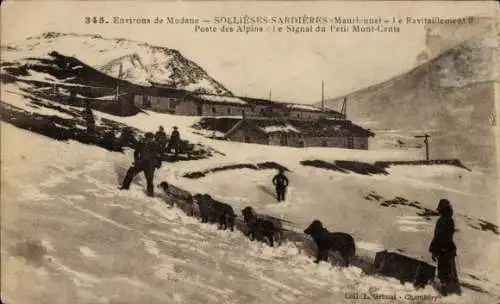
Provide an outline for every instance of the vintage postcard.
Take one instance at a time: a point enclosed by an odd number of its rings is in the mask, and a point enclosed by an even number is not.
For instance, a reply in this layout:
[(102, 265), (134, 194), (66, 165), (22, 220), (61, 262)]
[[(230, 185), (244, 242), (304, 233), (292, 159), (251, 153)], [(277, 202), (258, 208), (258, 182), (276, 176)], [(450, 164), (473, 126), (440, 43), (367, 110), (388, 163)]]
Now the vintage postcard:
[(25, 304), (250, 303), (409, 303), (500, 303), (498, 141), (499, 9), (497, 2), (301, 1), (6, 1), (1, 7), (1, 302), (8, 304)]

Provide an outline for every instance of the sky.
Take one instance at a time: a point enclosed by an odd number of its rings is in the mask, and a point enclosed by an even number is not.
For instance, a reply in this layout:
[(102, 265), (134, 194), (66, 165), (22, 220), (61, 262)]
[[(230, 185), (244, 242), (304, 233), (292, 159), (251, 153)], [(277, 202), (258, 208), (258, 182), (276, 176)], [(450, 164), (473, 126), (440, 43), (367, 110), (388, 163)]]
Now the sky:
[(252, 33), (205, 33), (195, 32), (192, 25), (159, 25), (85, 24), (86, 16), (103, 16), (111, 20), (114, 16), (126, 18), (185, 17), (211, 18), (219, 16), (306, 16), (346, 17), (365, 16), (389, 18), (396, 17), (443, 17), (482, 16), (494, 14), (496, 6), (493, 1), (486, 2), (404, 2), (348, 2), (318, 1), (308, 2), (290, 1), (271, 2), (163, 1), (13, 1), (6, 2), (1, 9), (1, 44), (21, 42), (28, 37), (49, 31), (99, 34), (104, 37), (117, 37), (146, 42), (179, 50), (183, 55), (197, 63), (213, 77), (234, 93), (242, 96), (269, 97), (270, 90), (273, 99), (303, 103), (311, 103), (321, 100), (321, 82), (324, 81), (325, 97), (336, 97), (388, 79), (411, 69), (417, 65), (417, 57), (425, 48), (425, 31), (422, 25), (402, 25), (399, 33)]

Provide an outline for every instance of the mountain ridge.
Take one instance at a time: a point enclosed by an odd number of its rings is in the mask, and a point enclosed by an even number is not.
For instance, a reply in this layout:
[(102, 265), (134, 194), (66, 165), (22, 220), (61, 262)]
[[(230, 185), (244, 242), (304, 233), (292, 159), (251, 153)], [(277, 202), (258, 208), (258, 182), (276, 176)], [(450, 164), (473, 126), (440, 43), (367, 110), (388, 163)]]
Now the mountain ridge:
[[(105, 38), (100, 35), (56, 32), (45, 32), (41, 34), (29, 37), (25, 40), (14, 44), (2, 45), (2, 56), (4, 62), (14, 62), (29, 57), (46, 57), (52, 50), (70, 57), (74, 57), (89, 65), (113, 77), (117, 77), (121, 64), (123, 68), (123, 79), (135, 84), (150, 86), (154, 83), (177, 89), (201, 93), (233, 96), (233, 93), (212, 77), (201, 67), (193, 61), (187, 58), (178, 50), (123, 38)], [(133, 61), (142, 63), (136, 66)]]
[(423, 132), (431, 132), (431, 157), (437, 158), (456, 157), (475, 167), (490, 170), (495, 169), (495, 146), (493, 129), (489, 122), (490, 117), (494, 110), (494, 84), (497, 77), (494, 67), (497, 46), (495, 40), (487, 36), (478, 36), (461, 42), (429, 60), (406, 72), (384, 81), (342, 96), (325, 100), (325, 105), (338, 109), (344, 98), (347, 98), (347, 116), (361, 125), (377, 130), (378, 139), (383, 141), (374, 144), (381, 146), (397, 146), (395, 136), (390, 134), (389, 130), (398, 135), (405, 137), (408, 145), (414, 145), (418, 140), (412, 137)]

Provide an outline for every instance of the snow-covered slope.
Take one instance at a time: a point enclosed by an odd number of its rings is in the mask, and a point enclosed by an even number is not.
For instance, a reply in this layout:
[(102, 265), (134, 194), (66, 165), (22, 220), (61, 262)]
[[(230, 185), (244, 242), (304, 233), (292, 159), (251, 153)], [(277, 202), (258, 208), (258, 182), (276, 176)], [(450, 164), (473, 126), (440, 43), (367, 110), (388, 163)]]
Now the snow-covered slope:
[[(132, 159), (131, 151), (121, 154), (74, 142), (57, 142), (2, 122), (2, 200), (2, 296), (9, 303), (86, 303), (353, 303), (344, 296), (350, 292), (396, 294), (402, 297), (401, 303), (409, 303), (405, 295), (437, 295), (433, 288), (417, 291), (392, 280), (362, 275), (359, 268), (337, 269), (313, 263), (292, 246), (271, 249), (263, 245), (250, 243), (238, 232), (221, 232), (208, 225), (203, 225), (173, 209), (168, 209), (160, 198), (148, 199), (144, 193), (144, 177), (139, 175), (128, 192), (117, 191), (117, 187)], [(372, 257), (376, 251), (384, 248), (395, 249), (433, 264), (427, 251), (435, 219), (430, 213), (442, 197), (450, 199), (455, 207), (458, 232), (455, 239), (460, 252), (457, 260), (461, 281), (476, 289), (464, 288), (464, 296), (441, 299), (437, 303), (493, 303), (499, 300), (498, 229), (496, 218), (496, 180), (483, 173), (448, 166), (390, 167), (385, 174), (362, 175), (351, 171), (334, 171), (302, 165), (307, 160), (372, 162), (387, 160), (421, 160), (421, 149), (414, 147), (395, 148), (379, 147), (368, 151), (325, 148), (297, 148), (238, 143), (207, 138), (203, 132), (192, 127), (200, 118), (145, 112), (126, 117), (120, 117), (95, 110), (97, 125), (121, 126), (126, 125), (145, 131), (155, 131), (161, 124), (167, 131), (178, 125), (182, 138), (216, 152), (208, 159), (163, 164), (155, 175), (156, 183), (165, 180), (193, 192), (206, 192), (234, 206), (237, 212), (249, 204), (259, 211), (292, 221), (288, 228), (301, 230), (315, 218), (321, 219), (330, 230), (349, 232), (356, 238), (359, 255)], [(112, 78), (83, 65), (81, 61), (56, 53), (48, 56), (22, 60), (22, 64), (2, 66), (24, 80), (15, 78), (2, 85), (1, 104), (32, 114), (31, 118), (42, 115), (67, 119), (84, 129), (79, 107), (60, 103), (48, 94), (38, 94), (36, 105), (31, 95), (37, 90), (49, 90), (55, 81), (62, 86), (112, 82)], [(289, 169), (290, 185), (286, 202), (276, 204), (270, 180), (275, 171), (243, 169), (219, 171), (197, 179), (183, 177), (190, 173), (232, 165), (264, 162), (275, 162)], [(141, 57), (124, 55), (120, 60), (129, 60), (132, 67), (144, 65)], [(109, 93), (90, 90), (84, 98), (104, 98)], [(69, 69), (82, 72), (71, 74), (75, 79), (64, 80)], [(43, 43), (35, 39), (32, 52), (38, 51), (35, 43)], [(55, 42), (58, 37), (44, 37)]]
[(36, 58), (46, 58), (48, 53), (55, 51), (69, 57), (74, 57), (110, 76), (117, 77), (119, 73), (120, 65), (122, 65), (122, 71), (123, 79), (139, 85), (150, 85), (154, 83), (185, 90), (211, 94), (232, 95), (232, 93), (221, 84), (208, 75), (202, 68), (192, 61), (184, 57), (179, 51), (165, 47), (154, 46), (150, 44), (122, 39), (109, 39), (96, 35), (88, 35), (47, 32), (20, 42), (16, 45), (2, 46), (2, 62), (14, 62), (23, 58), (31, 57)]
[[(397, 295), (402, 303), (429, 303), (424, 301), (410, 301), (409, 297), (438, 296), (431, 287), (417, 291), (392, 279), (365, 276), (356, 266), (345, 269), (334, 268), (324, 263), (317, 265), (291, 245), (274, 248), (251, 242), (238, 232), (218, 231), (215, 226), (206, 225), (184, 215), (178, 210), (169, 208), (160, 198), (147, 198), (143, 192), (144, 180), (140, 176), (127, 193), (117, 190), (116, 185), (129, 164), (129, 155), (113, 154), (97, 148), (87, 147), (75, 142), (65, 143), (54, 141), (16, 128), (2, 122), (2, 198), (2, 298), (7, 303), (276, 303), (353, 303), (346, 295), (354, 293)], [(498, 284), (482, 280), (474, 282), (493, 294), (485, 294), (467, 290), (462, 297), (454, 296), (438, 300), (433, 303), (491, 303), (498, 300)], [(334, 207), (335, 212), (323, 213), (322, 219), (348, 217), (355, 222), (361, 211), (333, 199), (323, 205)], [(303, 196), (302, 201), (296, 200), (306, 188), (301, 188), (295, 183), (296, 192), (290, 194), (294, 199), (286, 203), (282, 209), (290, 208), (292, 203), (306, 215), (312, 216), (320, 202), (314, 203)], [(339, 183), (316, 171), (318, 184)], [(156, 177), (168, 176), (169, 168), (167, 163)], [(362, 243), (360, 233), (355, 233), (360, 247), (370, 247), (370, 243)], [(380, 213), (373, 213), (372, 218), (381, 222)], [(349, 230), (343, 221), (334, 226)], [(356, 192), (355, 185), (344, 190)], [(392, 219), (392, 213), (385, 215), (385, 219)], [(249, 181), (249, 176), (236, 175)], [(362, 238), (375, 244), (379, 241)], [(413, 171), (417, 176), (423, 177), (418, 171)], [(445, 170), (439, 173), (449, 175)], [(293, 178), (299, 178), (297, 171)], [(319, 191), (319, 187), (309, 190)]]

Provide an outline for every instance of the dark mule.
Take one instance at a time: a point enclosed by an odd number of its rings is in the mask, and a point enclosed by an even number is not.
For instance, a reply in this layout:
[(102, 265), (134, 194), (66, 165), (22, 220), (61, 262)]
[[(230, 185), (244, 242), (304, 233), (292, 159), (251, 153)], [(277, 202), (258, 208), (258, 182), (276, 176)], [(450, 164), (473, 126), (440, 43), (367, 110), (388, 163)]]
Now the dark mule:
[(344, 265), (347, 267), (350, 261), (355, 255), (355, 242), (352, 236), (346, 233), (340, 232), (330, 232), (325, 228), (319, 220), (315, 220), (303, 231), (313, 238), (317, 246), (317, 255), (315, 263), (322, 261), (328, 261), (328, 255), (329, 251), (338, 252), (342, 257), (344, 261)]

